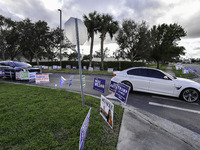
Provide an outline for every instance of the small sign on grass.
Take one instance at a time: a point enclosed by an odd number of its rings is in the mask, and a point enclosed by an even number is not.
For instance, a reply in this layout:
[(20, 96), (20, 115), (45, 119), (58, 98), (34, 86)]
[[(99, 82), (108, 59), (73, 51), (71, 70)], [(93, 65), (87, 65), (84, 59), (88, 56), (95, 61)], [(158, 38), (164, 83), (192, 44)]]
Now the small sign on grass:
[(79, 146), (79, 150), (82, 150), (84, 145), (85, 140), (86, 138), (89, 125), (91, 111), (91, 107), (82, 125), (80, 132), (80, 137)]

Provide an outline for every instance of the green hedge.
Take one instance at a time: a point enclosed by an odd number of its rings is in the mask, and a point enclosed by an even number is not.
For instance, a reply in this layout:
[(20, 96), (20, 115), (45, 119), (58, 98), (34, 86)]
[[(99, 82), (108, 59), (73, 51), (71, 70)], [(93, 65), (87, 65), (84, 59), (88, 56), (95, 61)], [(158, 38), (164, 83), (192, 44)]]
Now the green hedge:
[[(145, 66), (145, 63), (141, 62), (136, 62), (120, 61), (107, 61), (105, 62), (104, 63), (104, 70), (107, 70), (107, 68), (114, 68), (114, 70), (123, 70), (128, 68), (135, 67)], [(62, 61), (62, 68), (66, 68), (66, 65), (76, 66), (78, 69), (78, 61)], [(57, 61), (51, 62), (53, 61), (49, 62), (40, 62), (40, 66), (41, 65), (49, 66), (58, 65), (59, 67), (60, 63), (61, 62)], [(99, 62), (93, 61), (92, 63), (92, 67), (97, 66), (101, 67), (101, 62)], [(89, 66), (89, 62), (87, 61), (82, 61), (82, 66), (87, 66), (87, 67)], [(36, 62), (32, 62), (34, 63), (31, 63), (31, 65), (37, 65)]]

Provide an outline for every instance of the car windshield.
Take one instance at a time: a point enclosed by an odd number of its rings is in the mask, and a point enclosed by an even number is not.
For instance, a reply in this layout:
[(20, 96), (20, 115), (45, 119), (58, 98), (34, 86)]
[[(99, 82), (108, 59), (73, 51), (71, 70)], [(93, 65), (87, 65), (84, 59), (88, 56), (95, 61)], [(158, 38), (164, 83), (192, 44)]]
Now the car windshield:
[(18, 67), (31, 67), (31, 65), (27, 63), (21, 62), (14, 62), (15, 66)]

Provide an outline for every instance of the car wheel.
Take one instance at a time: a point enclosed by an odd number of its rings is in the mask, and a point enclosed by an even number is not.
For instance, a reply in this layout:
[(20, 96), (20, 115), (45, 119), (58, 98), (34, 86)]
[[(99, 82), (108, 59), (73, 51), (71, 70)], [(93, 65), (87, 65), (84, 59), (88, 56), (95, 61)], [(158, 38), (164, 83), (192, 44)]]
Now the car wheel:
[(197, 101), (199, 98), (199, 92), (195, 89), (190, 88), (188, 89), (183, 90), (182, 94), (181, 95), (184, 100), (191, 103)]
[(133, 88), (132, 84), (128, 81), (122, 81), (122, 83), (130, 87), (130, 91), (134, 90), (133, 89)]

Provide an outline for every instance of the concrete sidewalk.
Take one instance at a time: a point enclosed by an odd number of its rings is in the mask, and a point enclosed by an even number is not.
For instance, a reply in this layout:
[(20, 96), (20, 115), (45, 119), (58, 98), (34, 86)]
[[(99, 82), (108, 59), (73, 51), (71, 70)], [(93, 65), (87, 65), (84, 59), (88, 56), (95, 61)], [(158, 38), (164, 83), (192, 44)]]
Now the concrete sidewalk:
[(171, 65), (168, 65), (165, 71), (166, 72), (171, 75), (174, 76), (175, 76), (175, 73), (174, 73)]
[[(189, 130), (168, 120), (162, 118), (152, 114), (129, 105), (124, 105), (119, 102), (113, 101), (113, 103), (120, 105), (124, 108), (124, 112), (120, 131), (117, 148), (119, 150), (200, 150), (200, 135)], [(166, 72), (175, 77), (171, 66), (167, 66)], [(112, 95), (108, 95), (107, 98), (110, 99), (117, 99)]]
[(125, 105), (124, 108), (124, 113), (118, 141), (117, 149), (120, 150), (198, 150), (200, 149), (200, 145), (199, 138), (200, 140), (200, 135), (178, 125), (165, 119), (161, 118), (157, 116), (133, 107), (134, 106)]

